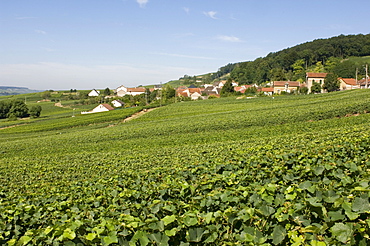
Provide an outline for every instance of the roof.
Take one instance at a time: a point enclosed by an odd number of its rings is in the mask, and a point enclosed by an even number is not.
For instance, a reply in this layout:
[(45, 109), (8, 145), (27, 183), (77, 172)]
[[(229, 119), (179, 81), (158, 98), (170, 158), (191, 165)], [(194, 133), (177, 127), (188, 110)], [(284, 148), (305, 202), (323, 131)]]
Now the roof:
[(343, 81), (345, 83), (349, 85), (357, 85), (356, 79), (352, 78), (338, 78), (338, 79)]
[(111, 101), (113, 102), (115, 101), (122, 104), (124, 104), (124, 102), (118, 99)]
[(189, 86), (188, 90), (190, 94), (195, 93), (196, 92), (201, 93), (201, 92), (200, 88), (190, 88)]
[(267, 92), (274, 92), (274, 88), (268, 87), (264, 87), (260, 89), (262, 90), (260, 91)]
[[(364, 78), (360, 80), (357, 82), (362, 85), (366, 85), (366, 78)], [(370, 80), (369, 76), (367, 79), (367, 83), (369, 84)]]
[(144, 92), (147, 90), (143, 87), (140, 87), (136, 88), (127, 88), (127, 92)]
[(111, 106), (112, 105), (107, 104), (100, 104), (110, 111), (113, 110), (115, 109)]
[(296, 81), (274, 81), (273, 84), (273, 86), (279, 86), (284, 87), (287, 83), (289, 87), (298, 87), (300, 86), (300, 82)]
[(177, 95), (179, 96), (188, 97), (188, 94), (185, 92), (178, 92)]
[(308, 72), (307, 74), (306, 72), (306, 77), (311, 78), (325, 78), (327, 74), (328, 73), (318, 73)]

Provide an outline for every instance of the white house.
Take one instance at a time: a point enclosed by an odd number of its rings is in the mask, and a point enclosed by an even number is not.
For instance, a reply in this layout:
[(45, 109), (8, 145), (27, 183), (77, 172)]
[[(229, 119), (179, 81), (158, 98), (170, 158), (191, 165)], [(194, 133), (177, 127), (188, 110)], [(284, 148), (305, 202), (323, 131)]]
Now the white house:
[(100, 91), (94, 89), (88, 93), (88, 96), (92, 97), (99, 96), (100, 95)]
[(120, 107), (124, 106), (124, 102), (120, 101), (122, 100), (116, 99), (118, 100), (113, 100), (112, 103), (114, 107)]
[(130, 95), (134, 96), (138, 95), (143, 94), (147, 91), (146, 90), (144, 87), (128, 88), (124, 86), (121, 86), (117, 88), (116, 91), (118, 97), (122, 97), (126, 95)]
[(81, 114), (88, 114), (92, 113), (105, 112), (114, 110), (114, 108), (108, 104), (101, 104), (99, 105), (92, 110), (87, 112), (81, 112)]
[(190, 95), (192, 101), (193, 100), (198, 100), (199, 98), (200, 96), (201, 98), (201, 94), (199, 92), (195, 92)]

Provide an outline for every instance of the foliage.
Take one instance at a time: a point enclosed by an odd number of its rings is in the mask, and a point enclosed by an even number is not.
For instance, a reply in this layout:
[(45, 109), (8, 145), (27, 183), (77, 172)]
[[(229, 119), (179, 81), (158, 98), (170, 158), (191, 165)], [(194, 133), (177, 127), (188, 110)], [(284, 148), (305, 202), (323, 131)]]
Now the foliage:
[(325, 78), (325, 82), (323, 86), (323, 89), (328, 90), (326, 91), (331, 92), (339, 90), (340, 85), (338, 80), (338, 76), (332, 73), (328, 73), (326, 77)]
[[(68, 120), (87, 119), (85, 125), (71, 124), (66, 120), (53, 128), (56, 121), (47, 119), (42, 122), (34, 119), (25, 120), (26, 124), (0, 130), (5, 141), (0, 142), (0, 244), (15, 245), (341, 245), (368, 245), (370, 232), (369, 174), (370, 162), (370, 132), (368, 128), (370, 105), (370, 90), (352, 90), (323, 94), (237, 100), (231, 97), (212, 100), (178, 103), (159, 108), (127, 123), (118, 123), (124, 116), (125, 109), (99, 114), (69, 118)], [(110, 117), (114, 118), (115, 126), (108, 127)], [(27, 131), (32, 124), (38, 131)], [(358, 117), (344, 117), (359, 113)], [(92, 127), (94, 120), (101, 123)]]
[(108, 96), (106, 95), (111, 95), (111, 91), (108, 87), (103, 91), (103, 95)]
[(230, 78), (228, 78), (226, 82), (222, 88), (220, 92), (221, 97), (225, 97), (235, 94), (235, 92), (234, 88), (232, 84), (232, 79)]
[(29, 110), (29, 115), (34, 118), (36, 118), (40, 117), (42, 109), (43, 108), (39, 105), (35, 105), (37, 106), (31, 106)]
[(313, 82), (311, 88), (311, 93), (321, 93), (321, 91), (322, 87), (321, 87), (320, 83), (316, 82)]
[(28, 115), (28, 108), (24, 101), (20, 100), (14, 100), (10, 101), (0, 101), (0, 119), (5, 118), (20, 118), (27, 117)]
[(306, 86), (301, 86), (303, 87), (300, 87), (298, 91), (300, 95), (301, 94), (307, 94), (309, 90)]
[(165, 101), (175, 97), (176, 95), (176, 90), (172, 87), (170, 85), (166, 85), (163, 89), (162, 92), (162, 96)]

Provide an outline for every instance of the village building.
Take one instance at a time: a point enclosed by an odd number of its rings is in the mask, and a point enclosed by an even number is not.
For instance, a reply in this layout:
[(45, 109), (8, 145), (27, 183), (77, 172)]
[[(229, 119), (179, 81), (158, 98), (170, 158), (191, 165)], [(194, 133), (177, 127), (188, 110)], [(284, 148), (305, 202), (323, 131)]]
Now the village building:
[(114, 109), (111, 105), (107, 104), (101, 104), (99, 105), (90, 111), (86, 112), (86, 111), (80, 113), (83, 114), (88, 114), (93, 113), (106, 112), (114, 110)]
[(125, 103), (122, 101), (118, 99), (117, 99), (115, 100), (114, 100), (111, 102), (114, 108), (115, 107), (123, 107)]
[(339, 88), (340, 90), (344, 90), (359, 89), (360, 87), (361, 86), (357, 83), (356, 79), (352, 78), (343, 78), (339, 77), (338, 79), (339, 83)]
[(88, 93), (88, 96), (91, 97), (95, 97), (100, 95), (100, 91), (99, 91), (95, 89), (94, 89)]
[(118, 97), (124, 97), (126, 95), (136, 96), (137, 95), (144, 94), (146, 92), (146, 88), (142, 87), (130, 88), (128, 88), (124, 86), (121, 86), (116, 89), (116, 93)]
[(361, 89), (362, 88), (370, 88), (370, 79), (368, 76), (366, 79), (366, 77), (358, 81), (358, 83)]
[(295, 91), (298, 91), (301, 85), (300, 86), (300, 82), (296, 81), (273, 81), (273, 93), (277, 94), (281, 94), (282, 92), (291, 93)]
[(274, 94), (274, 88), (270, 87), (264, 87), (259, 89), (258, 88), (258, 92), (262, 92), (264, 95), (271, 96)]
[[(311, 88), (314, 82), (317, 83), (319, 83), (322, 87), (325, 81), (325, 78), (327, 74), (328, 73), (317, 73), (309, 72), (307, 73), (306, 74), (306, 85), (308, 89), (308, 93), (312, 92), (311, 91)], [(322, 91), (323, 93), (323, 90)]]

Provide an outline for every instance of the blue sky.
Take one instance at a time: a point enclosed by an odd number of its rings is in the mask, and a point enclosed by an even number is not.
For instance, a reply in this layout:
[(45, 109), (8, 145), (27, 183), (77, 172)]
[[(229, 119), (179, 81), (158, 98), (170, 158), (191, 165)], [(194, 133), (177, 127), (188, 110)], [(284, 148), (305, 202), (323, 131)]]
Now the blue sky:
[(33, 89), (70, 89), (115, 88), (121, 85), (133, 86), (164, 83), (186, 75), (198, 75), (216, 71), (220, 67), (230, 63), (252, 60), (282, 49), (319, 38), (326, 38), (343, 34), (370, 34), (370, 22), (369, 18), (370, 1), (365, 0), (201, 0), (0, 0), (0, 85), (23, 86)]

